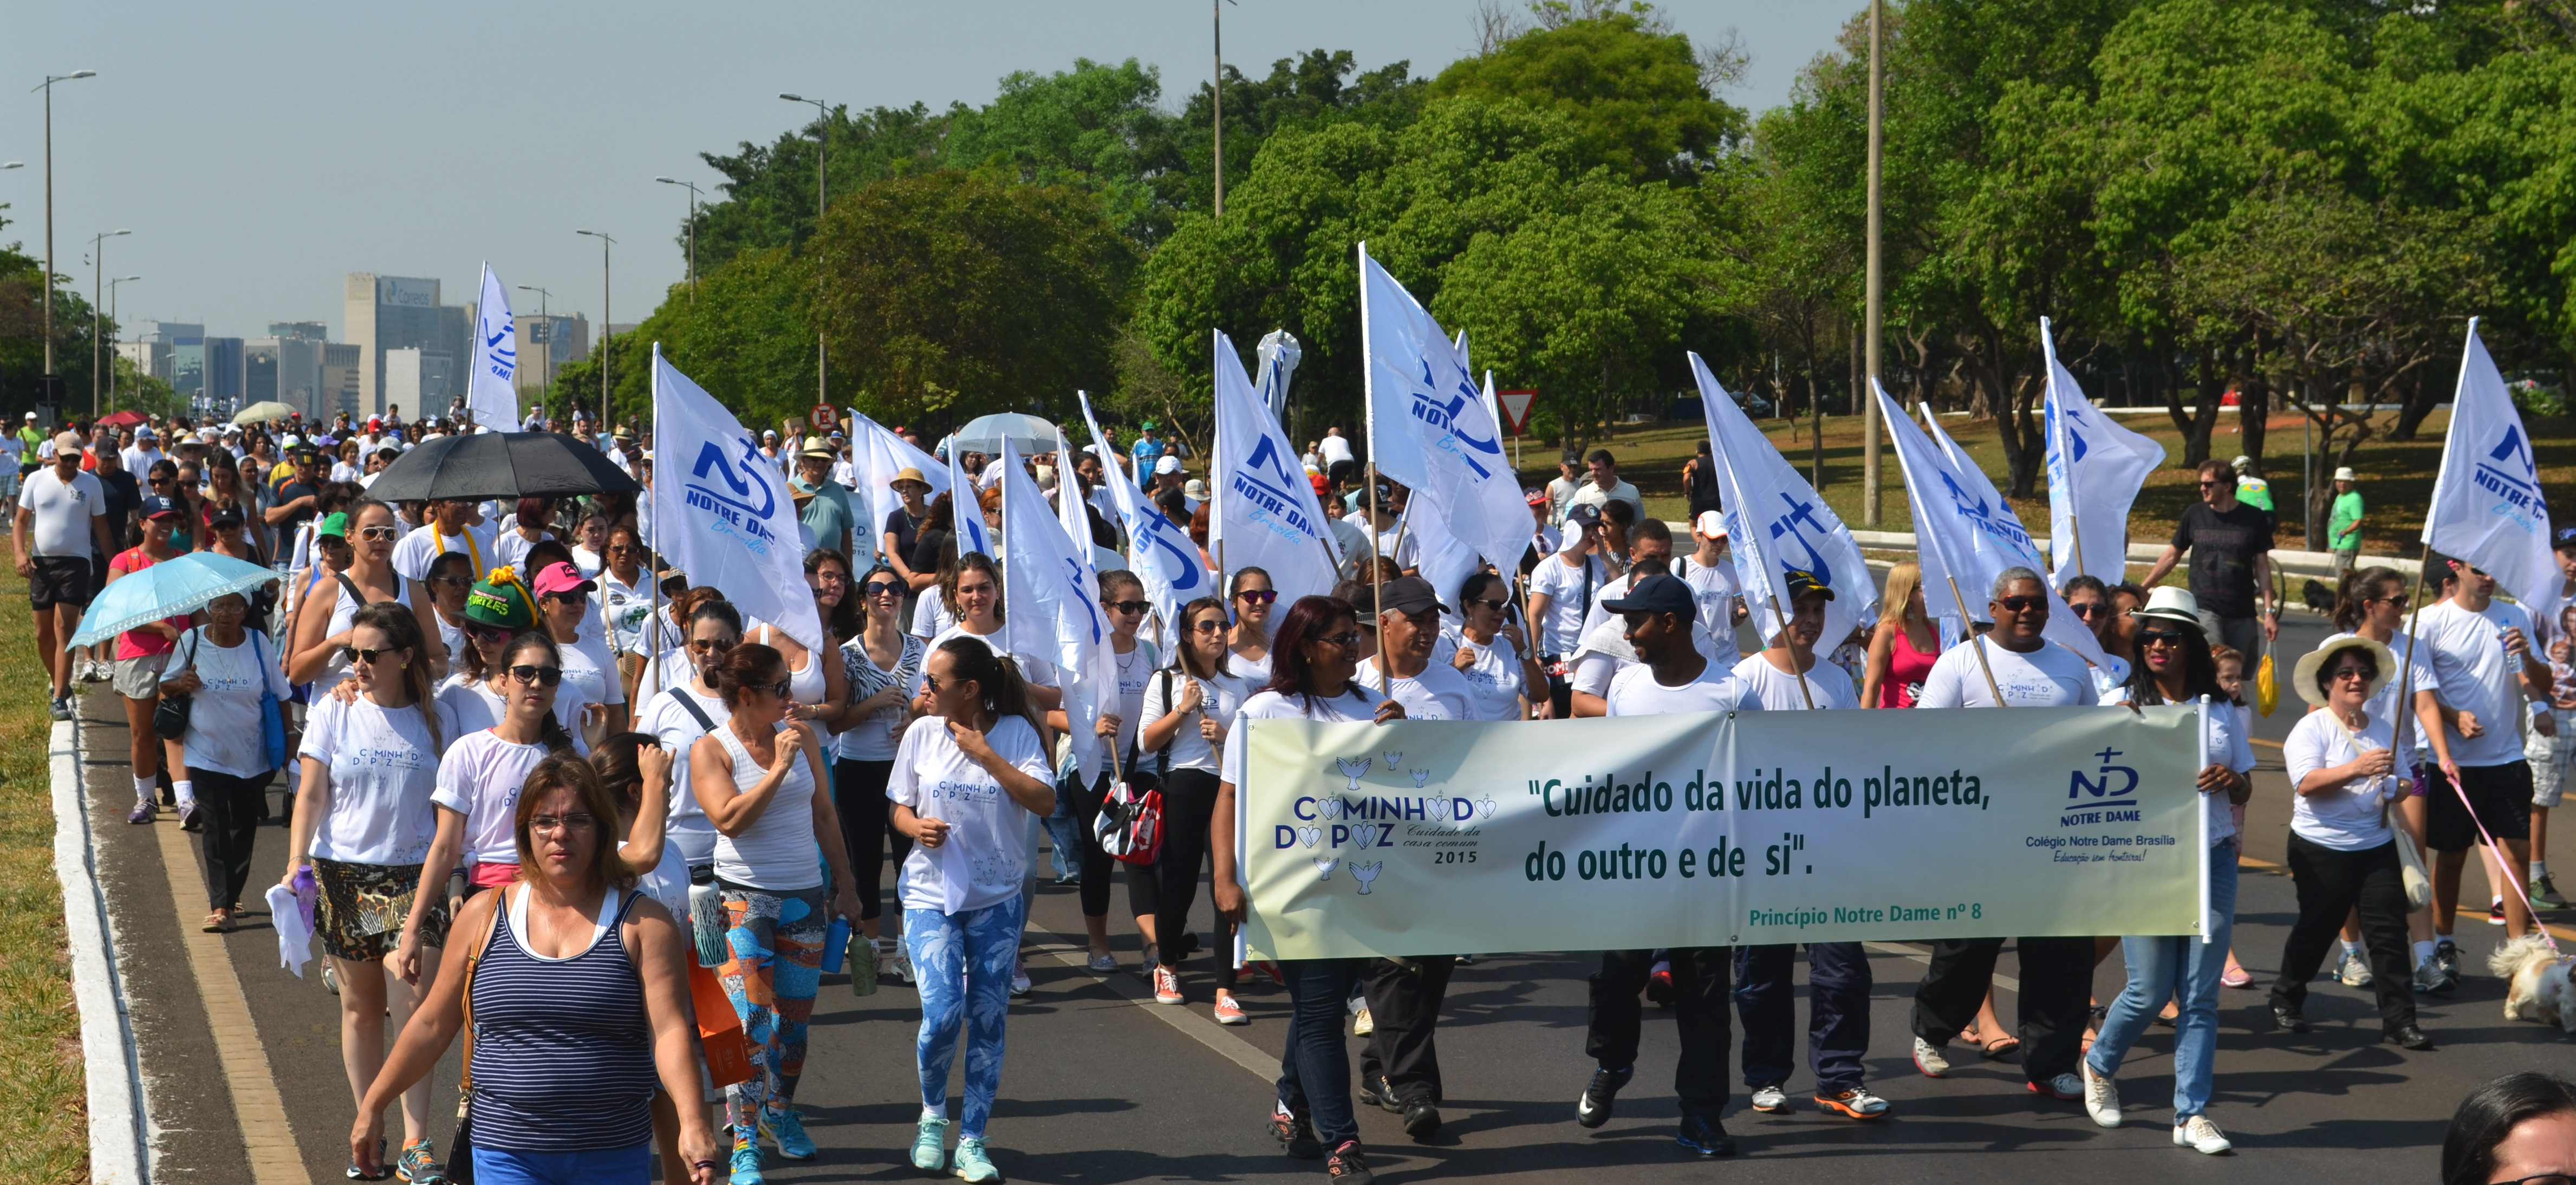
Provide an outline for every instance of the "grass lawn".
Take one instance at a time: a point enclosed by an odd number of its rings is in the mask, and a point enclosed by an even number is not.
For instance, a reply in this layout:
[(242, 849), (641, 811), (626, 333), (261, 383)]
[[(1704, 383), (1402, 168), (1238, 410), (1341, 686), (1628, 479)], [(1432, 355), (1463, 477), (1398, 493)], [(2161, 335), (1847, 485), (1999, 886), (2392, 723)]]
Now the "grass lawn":
[(24, 579), (0, 568), (0, 1115), (10, 1115), (14, 1134), (0, 1144), (0, 1181), (36, 1183), (74, 1182), (88, 1179), (86, 1103), (78, 1018), (69, 981), (62, 900), (53, 864), (54, 816), (50, 802), (48, 685), (36, 653)]
[[(2364, 521), (2364, 554), (2413, 557), (2438, 464), (2449, 412), (2435, 411), (2410, 443), (2376, 440), (2362, 445), (2353, 458), (2368, 509)], [(1679, 472), (1706, 434), (1699, 422), (1625, 426), (1615, 440), (1595, 443), (1617, 455), (1621, 477), (1639, 486), (1652, 514), (1678, 522), (1687, 510)], [(2168, 450), (2169, 464), (2152, 475), (2135, 503), (2129, 529), (2133, 544), (2168, 540), (2183, 508), (2197, 497), (2194, 473), (2178, 467), (2182, 438), (2166, 414), (2121, 416), (2120, 423), (2153, 437)], [(1856, 417), (1828, 417), (1823, 433), (1826, 500), (1849, 527), (1862, 530), (1862, 422)], [(2292, 550), (2306, 549), (2297, 511), (2301, 494), (2300, 416), (2282, 414), (2268, 425), (2266, 457), (2276, 504), (2286, 515), (2276, 546)], [(2550, 487), (2576, 480), (2576, 418), (2527, 419), (2543, 484)], [(2000, 488), (2007, 470), (1994, 422), (1948, 417), (1941, 426), (1973, 456)], [(1904, 532), (1913, 530), (1902, 480), (1892, 448), (1883, 445), (1882, 530)], [(1768, 437), (1806, 474), (1812, 446), (1804, 420), (1793, 429), (1779, 420), (1759, 421)], [(1555, 476), (1553, 449), (1534, 439), (1524, 442), (1523, 484), (1540, 486)], [(2011, 500), (2022, 522), (2037, 536), (2049, 533), (2044, 472), (2035, 497)], [(2224, 461), (2238, 452), (2233, 409), (2223, 412), (2212, 437), (2212, 454)], [(2393, 425), (2393, 414), (2382, 413), (2381, 422)]]

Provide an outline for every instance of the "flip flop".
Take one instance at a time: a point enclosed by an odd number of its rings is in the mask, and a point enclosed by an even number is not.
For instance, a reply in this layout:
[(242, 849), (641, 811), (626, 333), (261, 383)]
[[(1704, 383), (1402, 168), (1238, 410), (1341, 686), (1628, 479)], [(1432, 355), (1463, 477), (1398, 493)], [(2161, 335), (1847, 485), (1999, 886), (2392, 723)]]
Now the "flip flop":
[(2006, 1055), (2014, 1052), (2021, 1048), (2022, 1042), (2017, 1036), (2003, 1035), (1981, 1043), (1983, 1054), (1988, 1060), (2000, 1060)]

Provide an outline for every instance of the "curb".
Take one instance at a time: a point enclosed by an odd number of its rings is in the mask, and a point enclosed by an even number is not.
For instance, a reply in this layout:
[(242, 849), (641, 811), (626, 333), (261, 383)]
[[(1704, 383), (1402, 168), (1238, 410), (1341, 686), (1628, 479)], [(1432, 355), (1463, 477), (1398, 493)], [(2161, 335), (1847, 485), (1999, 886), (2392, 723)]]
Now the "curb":
[(100, 1185), (143, 1185), (148, 1157), (145, 1135), (147, 1113), (141, 1091), (131, 1018), (124, 1005), (114, 954), (113, 923), (95, 877), (95, 850), (80, 765), (80, 731), (77, 719), (53, 723), (49, 751), (52, 808), (56, 817), (55, 865), (63, 899), (74, 994), (80, 1017), (90, 1139), (90, 1179)]

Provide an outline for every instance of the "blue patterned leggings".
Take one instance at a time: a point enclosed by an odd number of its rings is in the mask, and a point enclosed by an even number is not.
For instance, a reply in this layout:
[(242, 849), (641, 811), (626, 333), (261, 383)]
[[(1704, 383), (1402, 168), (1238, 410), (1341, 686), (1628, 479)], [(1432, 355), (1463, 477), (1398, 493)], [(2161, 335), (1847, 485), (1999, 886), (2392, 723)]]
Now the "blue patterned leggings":
[(1022, 900), (1016, 895), (992, 906), (951, 915), (935, 909), (906, 908), (903, 937), (912, 961), (924, 1015), (916, 1049), (924, 1115), (945, 1117), (947, 1085), (961, 1030), (966, 1034), (965, 1097), (959, 1130), (960, 1138), (981, 1138), (998, 1092), (1011, 977), (1024, 917)]
[(821, 953), (827, 929), (821, 888), (777, 893), (728, 886), (723, 890), (729, 957), (717, 972), (743, 1027), (753, 1071), (751, 1080), (727, 1088), (727, 1117), (739, 1140), (753, 1128), (758, 1110), (783, 1111), (791, 1104), (807, 1051), (807, 1027), (819, 987)]

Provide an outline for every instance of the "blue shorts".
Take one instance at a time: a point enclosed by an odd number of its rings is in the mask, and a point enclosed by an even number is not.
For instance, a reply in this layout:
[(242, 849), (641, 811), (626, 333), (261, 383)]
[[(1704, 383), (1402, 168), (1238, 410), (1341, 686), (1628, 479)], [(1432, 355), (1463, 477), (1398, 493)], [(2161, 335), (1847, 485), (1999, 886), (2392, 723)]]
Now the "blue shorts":
[(504, 1151), (480, 1146), (473, 1148), (473, 1173), (477, 1185), (589, 1185), (593, 1183), (622, 1183), (626, 1185), (651, 1185), (652, 1145), (650, 1141), (625, 1148), (568, 1152), (536, 1153)]

